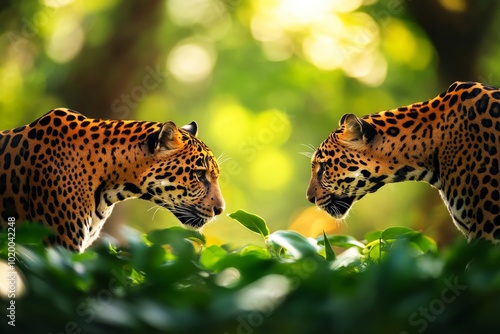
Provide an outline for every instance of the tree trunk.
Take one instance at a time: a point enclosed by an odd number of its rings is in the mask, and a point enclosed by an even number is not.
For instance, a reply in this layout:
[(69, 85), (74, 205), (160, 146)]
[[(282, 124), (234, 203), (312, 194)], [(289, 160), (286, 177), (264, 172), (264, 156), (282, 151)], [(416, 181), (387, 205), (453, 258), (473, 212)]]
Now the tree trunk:
[[(134, 87), (142, 87), (145, 76), (158, 71), (161, 53), (156, 37), (158, 29), (164, 17), (165, 10), (164, 1), (158, 0), (144, 0), (140, 1), (122, 1), (110, 15), (113, 21), (112, 32), (107, 42), (102, 46), (95, 47), (87, 44), (82, 51), (74, 61), (68, 75), (65, 79), (48, 88), (64, 99), (67, 107), (74, 109), (89, 117), (97, 118), (128, 119), (133, 118), (133, 113), (141, 97), (141, 91), (137, 89), (137, 97), (129, 96), (134, 93)], [(122, 207), (118, 206), (102, 230), (118, 238), (119, 234), (116, 230), (121, 223), (125, 215), (121, 212)], [(124, 101), (128, 95), (128, 100)]]

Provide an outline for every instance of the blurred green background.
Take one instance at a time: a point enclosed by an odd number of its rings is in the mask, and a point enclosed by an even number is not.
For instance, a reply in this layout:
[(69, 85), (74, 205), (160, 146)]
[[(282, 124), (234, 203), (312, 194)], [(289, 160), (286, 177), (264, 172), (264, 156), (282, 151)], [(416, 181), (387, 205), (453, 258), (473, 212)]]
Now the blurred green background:
[[(423, 183), (404, 183), (387, 186), (357, 203), (345, 221), (336, 221), (306, 202), (305, 192), (310, 176), (310, 160), (301, 153), (310, 152), (335, 128), (341, 115), (346, 112), (363, 115), (435, 97), (455, 80), (481, 81), (493, 85), (500, 85), (500, 9), (496, 1), (478, 0), (174, 0), (148, 0), (138, 1), (96, 0), (1, 0), (0, 10), (0, 129), (6, 129), (25, 124), (56, 107), (72, 108), (90, 117), (159, 121), (174, 120), (179, 126), (196, 119), (200, 126), (199, 135), (222, 161), (221, 187), (227, 203), (226, 214), (242, 209), (262, 215), (273, 229), (294, 229), (308, 236), (316, 236), (322, 232), (351, 234), (360, 239), (366, 231), (397, 225), (410, 226), (434, 237), (442, 245), (459, 237), (436, 190)], [(152, 203), (133, 200), (116, 206), (113, 218), (105, 227), (110, 234), (118, 236), (117, 227), (125, 223), (143, 231), (179, 224), (168, 211), (155, 207)], [(235, 246), (262, 242), (224, 214), (203, 229), (209, 244), (231, 244)]]

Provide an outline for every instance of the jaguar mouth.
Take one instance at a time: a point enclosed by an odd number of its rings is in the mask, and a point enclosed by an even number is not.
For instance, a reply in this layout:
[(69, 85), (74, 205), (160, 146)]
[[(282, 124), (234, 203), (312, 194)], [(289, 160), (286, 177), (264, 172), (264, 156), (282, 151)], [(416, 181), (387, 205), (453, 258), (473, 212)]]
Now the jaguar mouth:
[(340, 219), (344, 218), (351, 207), (355, 199), (354, 197), (350, 198), (348, 197), (338, 198), (333, 195), (332, 194), (330, 200), (320, 207), (325, 211), (331, 216), (336, 219)]
[(171, 210), (178, 220), (183, 224), (197, 229), (200, 228), (212, 219), (210, 217), (206, 217), (199, 213), (197, 210), (188, 208), (176, 208)]

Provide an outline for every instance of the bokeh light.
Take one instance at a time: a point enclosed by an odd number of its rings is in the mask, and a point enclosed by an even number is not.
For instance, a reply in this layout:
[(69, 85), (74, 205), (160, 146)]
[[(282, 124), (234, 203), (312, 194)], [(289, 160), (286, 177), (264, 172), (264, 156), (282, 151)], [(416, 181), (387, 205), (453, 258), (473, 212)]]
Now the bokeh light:
[(43, 2), (46, 6), (55, 8), (62, 7), (74, 1), (72, 0), (43, 0)]
[(432, 47), (428, 41), (424, 38), (414, 34), (413, 31), (417, 30), (417, 27), (408, 25), (397, 19), (392, 19), (387, 25), (385, 32), (385, 37), (383, 42), (383, 46), (389, 56), (396, 61), (412, 67), (416, 69), (423, 69), (429, 66), (432, 59), (433, 53)]
[(301, 211), (299, 215), (292, 222), (289, 227), (290, 230), (293, 230), (307, 237), (316, 237), (321, 235), (324, 231), (327, 235), (336, 233), (339, 234), (345, 233), (345, 222), (334, 219), (325, 212), (313, 206), (312, 206)]
[(57, 22), (50, 38), (46, 46), (47, 54), (51, 59), (58, 63), (66, 63), (70, 61), (79, 53), (83, 46), (84, 38), (84, 33), (78, 21), (73, 17), (61, 18), (58, 22)]
[(239, 151), (244, 143), (245, 139), (250, 135), (251, 127), (250, 127), (252, 118), (251, 113), (243, 107), (233, 101), (224, 99), (220, 99), (215, 102), (213, 107), (210, 130), (210, 133), (214, 140), (224, 144), (224, 150), (231, 155)]
[(223, 15), (224, 9), (223, 4), (216, 0), (170, 0), (166, 2), (168, 11), (173, 22), (180, 26), (187, 26), (195, 24), (207, 24), (213, 21), (216, 16)]
[(315, 66), (323, 70), (341, 70), (347, 75), (368, 84), (376, 86), (381, 84), (385, 78), (387, 66), (385, 60), (377, 50), (380, 44), (379, 28), (375, 21), (369, 15), (358, 10), (363, 1), (325, 0), (313, 0), (309, 1), (293, 0), (283, 0), (271, 3), (263, 1), (254, 1), (256, 12), (250, 22), (251, 31), (255, 39), (261, 41), (264, 53), (269, 60), (278, 61), (289, 59), (293, 52), (303, 57)]
[(211, 72), (215, 62), (215, 55), (209, 45), (195, 42), (182, 42), (173, 48), (168, 57), (167, 65), (169, 70), (178, 81), (186, 83), (192, 83), (201, 81), (207, 79)]
[(291, 177), (293, 173), (293, 165), (291, 159), (284, 153), (277, 149), (270, 148), (260, 151), (259, 153), (251, 164), (250, 169), (250, 173), (251, 183), (257, 188), (261, 190), (275, 191), (283, 188), (287, 183), (291, 181)]
[(463, 11), (467, 9), (467, 1), (463, 0), (438, 0), (439, 4), (445, 8), (446, 9), (453, 12), (459, 12)]

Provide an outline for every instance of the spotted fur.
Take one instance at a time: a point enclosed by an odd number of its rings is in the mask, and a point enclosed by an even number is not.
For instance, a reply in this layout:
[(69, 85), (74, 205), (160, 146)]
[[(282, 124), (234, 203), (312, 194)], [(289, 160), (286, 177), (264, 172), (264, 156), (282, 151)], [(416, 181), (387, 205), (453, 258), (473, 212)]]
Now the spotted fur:
[(60, 245), (71, 250), (82, 251), (96, 239), (104, 223), (111, 213), (115, 203), (132, 198), (148, 200), (168, 209), (183, 223), (195, 227), (200, 227), (224, 210), (225, 204), (218, 185), (219, 170), (215, 157), (207, 146), (197, 138), (197, 126), (195, 122), (178, 129), (173, 122), (160, 123), (141, 121), (128, 121), (91, 119), (69, 109), (55, 109), (28, 125), (0, 132), (0, 223), (5, 229), (8, 220), (40, 222), (49, 226), (56, 232), (46, 243)]
[(500, 89), (472, 82), (455, 82), (444, 92), (435, 98), (419, 103), (358, 118), (350, 113), (342, 117), (339, 128), (330, 134), (312, 156), (312, 175), (307, 193), (308, 200), (337, 218), (344, 217), (354, 202), (369, 193), (373, 193), (387, 183), (415, 180), (427, 182), (439, 190), (456, 226), (470, 240), (480, 238), (500, 242), (500, 175), (499, 171), (500, 149)]

